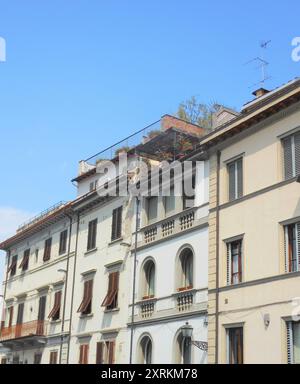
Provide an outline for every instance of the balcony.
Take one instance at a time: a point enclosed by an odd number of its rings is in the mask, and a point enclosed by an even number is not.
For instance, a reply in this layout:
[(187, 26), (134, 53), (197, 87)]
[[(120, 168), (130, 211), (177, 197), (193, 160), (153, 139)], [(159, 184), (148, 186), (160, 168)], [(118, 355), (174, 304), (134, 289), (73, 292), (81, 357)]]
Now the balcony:
[(34, 321), (12, 326), (10, 327), (2, 328), (0, 332), (0, 341), (4, 346), (9, 348), (21, 344), (21, 345), (28, 341), (31, 345), (44, 344), (43, 339), (47, 335), (47, 330), (48, 322), (44, 321)]
[(199, 226), (207, 224), (208, 220), (208, 204), (199, 208), (188, 209), (177, 214), (172, 217), (166, 219), (145, 227), (142, 229), (139, 235), (139, 247), (157, 242), (168, 238), (171, 236), (178, 235)]

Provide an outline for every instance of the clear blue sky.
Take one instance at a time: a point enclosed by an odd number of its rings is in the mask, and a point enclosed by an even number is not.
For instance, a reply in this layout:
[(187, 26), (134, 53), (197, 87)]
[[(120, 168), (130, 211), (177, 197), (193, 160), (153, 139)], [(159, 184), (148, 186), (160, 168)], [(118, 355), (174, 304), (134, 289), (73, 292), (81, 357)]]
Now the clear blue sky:
[(216, 101), (238, 109), (251, 98), (252, 85), (260, 80), (260, 73), (255, 64), (243, 65), (260, 54), (260, 40), (273, 40), (266, 54), (270, 64), (269, 71), (273, 78), (268, 84), (270, 88), (280, 85), (300, 74), (300, 64), (291, 60), (291, 40), (300, 34), (300, 0), (287, 0), (283, 2), (267, 0), (258, 1), (154, 0), (149, 1), (125, 0), (106, 1), (98, 0), (54, 0), (48, 1), (26, 0), (0, 0), (0, 35), (7, 40), (7, 61), (0, 64), (0, 123), (1, 141), (0, 236), (4, 237), (11, 229), (6, 227), (1, 209), (20, 211), (20, 217), (36, 213), (60, 200), (68, 200), (74, 198), (75, 190), (70, 181), (76, 174), (78, 161), (154, 121), (166, 113), (175, 113), (179, 103), (195, 94), (204, 102)]

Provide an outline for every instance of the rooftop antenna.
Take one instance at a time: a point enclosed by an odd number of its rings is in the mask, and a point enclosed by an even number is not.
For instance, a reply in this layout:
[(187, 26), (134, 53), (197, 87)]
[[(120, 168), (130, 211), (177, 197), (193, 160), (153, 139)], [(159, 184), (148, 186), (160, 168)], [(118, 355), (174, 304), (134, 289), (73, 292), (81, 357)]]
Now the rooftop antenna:
[(269, 63), (265, 58), (265, 53), (268, 47), (268, 46), (271, 42), (271, 40), (267, 40), (269, 41), (262, 41), (260, 44), (261, 51), (261, 55), (247, 62), (245, 65), (247, 65), (253, 62), (258, 62), (259, 64), (260, 65), (256, 68), (261, 70), (261, 75), (262, 77), (260, 82), (253, 84), (253, 86), (252, 87), (260, 85), (263, 88), (266, 82), (266, 81), (271, 79), (271, 76), (268, 76), (267, 72), (267, 68), (269, 64)]

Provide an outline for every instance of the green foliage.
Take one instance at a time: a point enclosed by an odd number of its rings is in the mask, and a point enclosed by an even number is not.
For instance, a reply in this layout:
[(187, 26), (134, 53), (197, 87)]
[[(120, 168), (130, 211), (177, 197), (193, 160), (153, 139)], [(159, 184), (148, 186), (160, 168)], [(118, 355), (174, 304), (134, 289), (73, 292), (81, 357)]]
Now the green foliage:
[(199, 102), (195, 96), (192, 96), (190, 99), (185, 101), (180, 104), (177, 113), (177, 115), (179, 118), (192, 123), (200, 126), (203, 128), (210, 130), (212, 127), (212, 119), (213, 113), (217, 112), (221, 107), (218, 103), (204, 104)]

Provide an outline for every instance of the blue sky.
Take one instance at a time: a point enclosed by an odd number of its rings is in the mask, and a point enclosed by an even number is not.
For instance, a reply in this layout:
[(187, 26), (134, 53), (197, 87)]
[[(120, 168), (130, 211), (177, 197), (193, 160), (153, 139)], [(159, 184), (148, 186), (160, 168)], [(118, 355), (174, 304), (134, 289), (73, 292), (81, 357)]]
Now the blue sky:
[(280, 2), (265, 0), (240, 1), (160, 0), (143, 1), (131, 0), (104, 1), (100, 0), (55, 0), (44, 2), (33, 0), (0, 0), (0, 36), (5, 38), (7, 46), (7, 61), (0, 64), (0, 128), (1, 138), (0, 239), (10, 235), (17, 223), (59, 201), (75, 198), (75, 189), (69, 180), (76, 175), (79, 160), (87, 157), (150, 123), (159, 119), (164, 113), (175, 113), (180, 102), (195, 94), (203, 102), (216, 101), (237, 109), (252, 97), (253, 85), (261, 79), (256, 63), (244, 64), (260, 54), (259, 44), (263, 40), (272, 40), (267, 53), (271, 78), (267, 84), (270, 89), (299, 75), (300, 63), (291, 61), (292, 39), (299, 34), (300, 3), (295, 0)]

